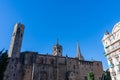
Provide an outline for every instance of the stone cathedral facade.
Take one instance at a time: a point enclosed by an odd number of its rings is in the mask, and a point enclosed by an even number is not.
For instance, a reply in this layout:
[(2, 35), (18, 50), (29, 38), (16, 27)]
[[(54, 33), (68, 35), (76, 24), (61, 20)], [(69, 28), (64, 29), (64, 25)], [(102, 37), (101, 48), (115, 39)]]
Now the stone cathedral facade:
[(10, 48), (8, 53), (10, 58), (10, 60), (8, 64), (7, 68), (4, 74), (4, 80), (87, 80), (87, 75), (89, 72), (93, 72), (94, 74), (94, 80), (100, 80), (101, 77), (103, 72), (102, 62), (100, 61), (88, 61), (84, 60), (84, 59), (80, 51), (80, 48), (78, 43), (77, 46), (77, 51), (76, 56), (77, 57), (73, 58), (66, 56), (62, 56), (62, 46), (57, 42), (53, 47), (53, 54), (42, 54), (35, 52), (28, 51), (24, 52), (20, 52), (23, 37), (24, 29), (24, 25), (20, 23), (19, 23), (15, 25), (12, 37)]

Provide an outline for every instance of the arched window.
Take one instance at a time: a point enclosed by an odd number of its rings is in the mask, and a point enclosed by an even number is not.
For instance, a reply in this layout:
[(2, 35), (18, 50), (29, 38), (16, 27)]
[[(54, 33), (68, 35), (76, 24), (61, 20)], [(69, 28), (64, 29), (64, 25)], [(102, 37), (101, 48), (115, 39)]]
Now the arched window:
[(21, 33), (20, 32), (20, 28), (17, 29), (17, 34)]

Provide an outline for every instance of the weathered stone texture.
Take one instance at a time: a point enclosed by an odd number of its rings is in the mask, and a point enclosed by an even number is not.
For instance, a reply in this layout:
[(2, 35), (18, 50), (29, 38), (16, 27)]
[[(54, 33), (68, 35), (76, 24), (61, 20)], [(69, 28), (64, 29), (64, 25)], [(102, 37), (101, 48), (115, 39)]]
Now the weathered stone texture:
[[(24, 54), (18, 61), (17, 63), (21, 64), (17, 66), (19, 71), (21, 70), (21, 73), (19, 74), (19, 72), (14, 69), (9, 68), (9, 70), (11, 70), (15, 71), (15, 75), (17, 75), (16, 78), (16, 80), (85, 80), (87, 77), (88, 72), (92, 71), (95, 75), (95, 80), (99, 80), (102, 75), (103, 70), (102, 67), (102, 63), (98, 61), (82, 61), (75, 58), (66, 57), (62, 57), (49, 55), (43, 55), (32, 52), (25, 52), (20, 54)], [(20, 79), (18, 79), (19, 75), (23, 74)], [(6, 79), (4, 80), (8, 80), (10, 79)], [(13, 65), (15, 64), (13, 63), (12, 63)], [(21, 66), (23, 67), (18, 67)], [(7, 71), (10, 72), (12, 71)]]

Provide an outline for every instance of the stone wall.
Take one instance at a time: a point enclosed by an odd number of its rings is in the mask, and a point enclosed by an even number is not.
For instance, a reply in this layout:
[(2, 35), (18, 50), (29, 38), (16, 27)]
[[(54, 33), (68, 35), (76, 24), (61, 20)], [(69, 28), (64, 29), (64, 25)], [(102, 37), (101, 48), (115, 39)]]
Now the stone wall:
[[(28, 80), (27, 76), (29, 76), (35, 80), (40, 80), (44, 78), (44, 80), (68, 80), (66, 79), (71, 80), (85, 80), (87, 79), (87, 75), (89, 72), (93, 72), (95, 75), (95, 80), (99, 80), (102, 75), (103, 72), (102, 63), (98, 61), (82, 61), (75, 58), (65, 57), (56, 56), (46, 55), (36, 54), (30, 53), (25, 54), (27, 55), (26, 59), (25, 59), (28, 63), (23, 66), (25, 66), (29, 64), (29, 65), (31, 65), (29, 69), (25, 69), (26, 71), (25, 76), (23, 80)], [(32, 61), (30, 62), (30, 59), (31, 55), (35, 57), (32, 58), (36, 57), (35, 61)], [(35, 62), (32, 64), (30, 64), (31, 62)], [(27, 73), (27, 71), (29, 72), (31, 73)], [(33, 58), (32, 60), (34, 60)], [(35, 55), (37, 56), (34, 56)]]

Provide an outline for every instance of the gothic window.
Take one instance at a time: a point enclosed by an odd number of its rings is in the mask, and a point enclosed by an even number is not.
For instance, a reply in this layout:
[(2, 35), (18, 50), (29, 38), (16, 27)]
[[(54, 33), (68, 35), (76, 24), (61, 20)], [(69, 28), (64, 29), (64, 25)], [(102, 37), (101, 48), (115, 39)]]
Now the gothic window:
[(61, 52), (61, 50), (58, 51)]
[(20, 28), (17, 29), (17, 34), (21, 33), (20, 32)]
[(43, 58), (40, 58), (40, 63), (43, 64)]
[(23, 34), (21, 34), (21, 37), (23, 37)]

